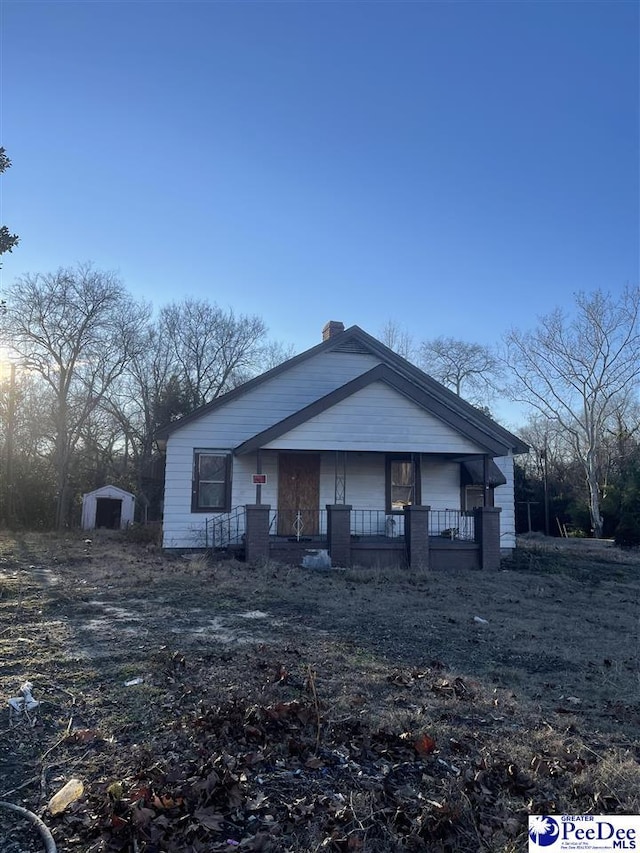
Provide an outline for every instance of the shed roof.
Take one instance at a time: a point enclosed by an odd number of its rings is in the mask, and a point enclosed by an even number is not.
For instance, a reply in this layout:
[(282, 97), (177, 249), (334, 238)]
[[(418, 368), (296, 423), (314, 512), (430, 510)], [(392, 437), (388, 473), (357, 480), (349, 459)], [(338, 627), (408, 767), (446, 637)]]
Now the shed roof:
[(107, 484), (83, 495), (83, 499), (93, 496), (98, 497), (104, 496), (105, 497), (130, 497), (135, 499), (135, 496), (131, 493), (116, 486)]

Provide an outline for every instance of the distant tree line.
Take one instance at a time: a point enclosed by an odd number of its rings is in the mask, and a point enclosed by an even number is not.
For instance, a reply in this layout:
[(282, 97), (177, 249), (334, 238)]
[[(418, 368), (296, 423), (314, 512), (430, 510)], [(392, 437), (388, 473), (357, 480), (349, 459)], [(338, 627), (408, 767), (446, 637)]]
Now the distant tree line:
[[(136, 494), (140, 519), (161, 519), (164, 460), (154, 441), (158, 429), (293, 355), (292, 349), (269, 339), (264, 322), (257, 316), (238, 315), (209, 301), (184, 298), (153, 312), (150, 305), (135, 301), (115, 275), (82, 265), (48, 274), (24, 275), (6, 292), (0, 332), (11, 357), (0, 366), (0, 522), (13, 527), (63, 528), (79, 521), (81, 494), (110, 482)], [(540, 530), (555, 535), (567, 533), (616, 537), (623, 544), (640, 544), (640, 409), (637, 396), (640, 371), (639, 288), (628, 288), (615, 298), (601, 291), (577, 295), (567, 315), (558, 309), (540, 318), (537, 327), (524, 333), (513, 328), (498, 345), (490, 346), (442, 337), (415, 343), (404, 329), (389, 320), (379, 332), (380, 340), (489, 415), (498, 394), (525, 404), (531, 416), (516, 432), (531, 445), (531, 454), (516, 459), (516, 517), (519, 531)]]

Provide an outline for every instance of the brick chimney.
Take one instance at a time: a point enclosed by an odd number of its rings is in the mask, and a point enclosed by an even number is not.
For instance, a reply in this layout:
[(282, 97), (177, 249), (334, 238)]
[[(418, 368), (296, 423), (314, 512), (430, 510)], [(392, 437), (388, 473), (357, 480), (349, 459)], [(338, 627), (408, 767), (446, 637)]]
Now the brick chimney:
[(322, 336), (323, 342), (334, 336), (345, 331), (344, 322), (330, 320), (326, 323), (322, 331)]

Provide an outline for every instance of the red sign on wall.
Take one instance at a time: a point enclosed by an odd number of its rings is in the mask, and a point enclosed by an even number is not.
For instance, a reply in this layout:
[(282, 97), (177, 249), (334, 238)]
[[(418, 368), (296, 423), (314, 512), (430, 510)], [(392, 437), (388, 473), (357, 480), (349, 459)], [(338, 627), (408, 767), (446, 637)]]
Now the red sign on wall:
[(265, 485), (267, 482), (267, 474), (252, 474), (252, 485)]

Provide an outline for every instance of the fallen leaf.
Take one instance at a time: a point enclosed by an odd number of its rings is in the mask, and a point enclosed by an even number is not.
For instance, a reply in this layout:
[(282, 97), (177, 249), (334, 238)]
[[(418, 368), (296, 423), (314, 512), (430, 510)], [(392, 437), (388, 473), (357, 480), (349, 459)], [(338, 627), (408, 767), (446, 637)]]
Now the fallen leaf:
[(98, 739), (102, 739), (100, 733), (94, 729), (79, 729), (72, 732), (67, 739), (67, 742), (73, 742), (82, 744), (86, 744)]
[(201, 825), (214, 832), (221, 832), (224, 821), (224, 816), (210, 808), (201, 808), (196, 811), (193, 816)]
[(132, 819), (135, 825), (140, 828), (146, 828), (155, 817), (155, 812), (151, 809), (144, 807), (136, 806), (131, 810)]
[(419, 755), (427, 755), (433, 753), (436, 748), (436, 742), (429, 734), (423, 734), (412, 744)]

